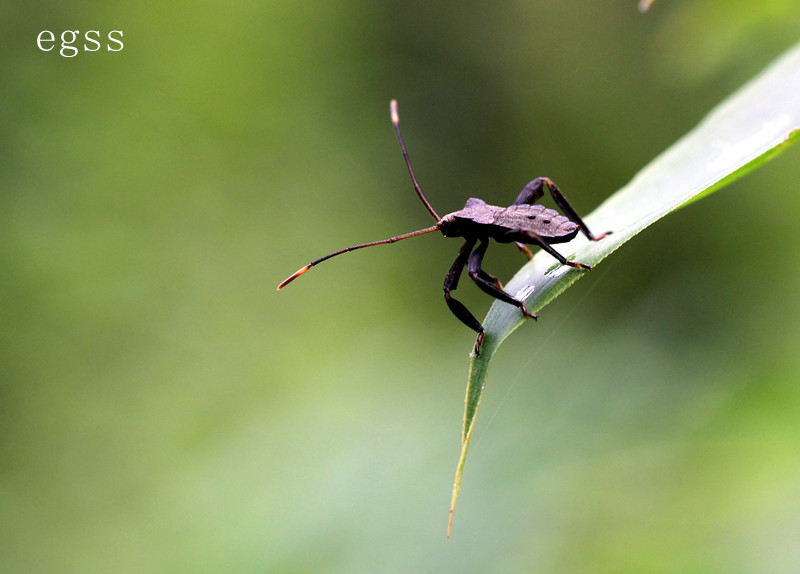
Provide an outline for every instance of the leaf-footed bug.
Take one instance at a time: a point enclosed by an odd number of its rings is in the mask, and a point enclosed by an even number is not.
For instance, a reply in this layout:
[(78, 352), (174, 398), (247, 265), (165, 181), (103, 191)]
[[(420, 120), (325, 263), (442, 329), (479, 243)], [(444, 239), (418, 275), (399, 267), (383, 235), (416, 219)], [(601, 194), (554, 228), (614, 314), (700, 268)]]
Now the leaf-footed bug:
[[(278, 285), (278, 291), (317, 264), (343, 253), (367, 247), (390, 243), (439, 230), (446, 237), (461, 237), (466, 240), (445, 278), (443, 287), (446, 303), (453, 314), (466, 325), (478, 333), (474, 352), (479, 355), (484, 336), (484, 327), (462, 303), (450, 295), (456, 288), (465, 266), (470, 277), (480, 289), (489, 295), (519, 308), (525, 316), (536, 319), (536, 315), (529, 312), (523, 302), (506, 292), (497, 278), (483, 270), (482, 261), (491, 238), (500, 243), (514, 243), (530, 259), (532, 255), (526, 244), (539, 246), (564, 265), (581, 269), (590, 269), (590, 265), (569, 261), (550, 245), (571, 241), (581, 231), (589, 240), (598, 241), (611, 232), (596, 236), (589, 229), (556, 185), (548, 178), (537, 178), (526, 185), (510, 207), (492, 206), (477, 198), (468, 199), (463, 209), (440, 217), (427, 200), (417, 181), (400, 130), (396, 99), (390, 102), (391, 117), (406, 165), (416, 192), (429, 212), (437, 222), (434, 226), (378, 241), (347, 247), (315, 260), (300, 269)], [(544, 194), (544, 189), (548, 190), (556, 204), (566, 215), (534, 203)]]

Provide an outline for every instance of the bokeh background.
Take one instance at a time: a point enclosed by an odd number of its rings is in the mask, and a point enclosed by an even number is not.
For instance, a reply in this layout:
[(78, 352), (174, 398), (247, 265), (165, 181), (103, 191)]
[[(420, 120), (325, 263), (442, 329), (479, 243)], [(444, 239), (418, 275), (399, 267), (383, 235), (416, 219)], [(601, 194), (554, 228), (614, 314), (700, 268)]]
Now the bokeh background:
[[(389, 121), (388, 101), (397, 97), (405, 136), (421, 184), (440, 213), (459, 209), (470, 195), (504, 205), (534, 176), (549, 175), (586, 214), (702, 118), (707, 111), (799, 39), (800, 9), (795, 1), (660, 0), (643, 16), (633, 1), (547, 0), (505, 3), (340, 1), (6, 3), (0, 10), (2, 81), (0, 113), (0, 567), (3, 572), (550, 572), (771, 573), (795, 571), (800, 561), (800, 268), (796, 259), (800, 150), (792, 149), (747, 178), (663, 220), (629, 243), (513, 335), (494, 360), (466, 470), (451, 540), (444, 538), (473, 335), (446, 310), (440, 284), (461, 243), (430, 235), (337, 258), (277, 294), (276, 283), (308, 261), (336, 249), (429, 226), (430, 218), (414, 195)], [(122, 52), (82, 52), (70, 59), (35, 47), (41, 30), (124, 31)], [(492, 247), (485, 265), (506, 280), (523, 261), (514, 247)], [(482, 318), (489, 299), (466, 281), (459, 295)]]

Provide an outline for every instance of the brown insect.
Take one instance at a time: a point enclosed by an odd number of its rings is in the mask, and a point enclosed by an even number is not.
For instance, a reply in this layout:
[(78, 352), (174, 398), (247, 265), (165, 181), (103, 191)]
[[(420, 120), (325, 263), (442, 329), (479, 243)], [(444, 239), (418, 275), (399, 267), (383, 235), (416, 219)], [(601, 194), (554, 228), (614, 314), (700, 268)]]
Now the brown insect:
[[(427, 200), (416, 179), (400, 130), (396, 101), (392, 100), (390, 106), (392, 120), (411, 179), (417, 194), (436, 222), (434, 226), (378, 241), (347, 247), (315, 260), (300, 269), (278, 285), (278, 291), (312, 267), (326, 260), (350, 251), (372, 246), (391, 243), (438, 230), (446, 237), (461, 237), (466, 240), (445, 278), (443, 287), (446, 303), (455, 316), (478, 334), (474, 352), (479, 355), (484, 335), (484, 327), (463, 304), (452, 296), (465, 267), (470, 277), (481, 290), (493, 297), (518, 307), (525, 316), (536, 319), (536, 315), (529, 312), (523, 302), (506, 292), (497, 278), (483, 270), (482, 262), (491, 238), (499, 243), (513, 243), (531, 259), (532, 255), (526, 245), (537, 245), (557, 259), (561, 264), (580, 269), (591, 269), (587, 264), (569, 261), (550, 245), (571, 241), (580, 232), (593, 241), (600, 240), (610, 232), (597, 236), (592, 233), (556, 185), (548, 178), (538, 178), (527, 184), (510, 207), (492, 206), (477, 198), (468, 199), (463, 209), (440, 217)], [(549, 192), (556, 204), (566, 215), (534, 203), (543, 196), (545, 188)]]

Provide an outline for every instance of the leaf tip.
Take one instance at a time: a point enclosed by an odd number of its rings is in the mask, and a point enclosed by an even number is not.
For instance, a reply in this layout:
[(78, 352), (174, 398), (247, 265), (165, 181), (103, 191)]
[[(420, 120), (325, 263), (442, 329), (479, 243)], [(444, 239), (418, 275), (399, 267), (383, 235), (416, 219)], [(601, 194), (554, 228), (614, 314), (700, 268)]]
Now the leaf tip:
[(448, 540), (451, 536), (452, 526), (453, 517), (454, 513), (454, 506), (451, 506), (449, 513), (449, 517), (447, 527), (447, 536)]

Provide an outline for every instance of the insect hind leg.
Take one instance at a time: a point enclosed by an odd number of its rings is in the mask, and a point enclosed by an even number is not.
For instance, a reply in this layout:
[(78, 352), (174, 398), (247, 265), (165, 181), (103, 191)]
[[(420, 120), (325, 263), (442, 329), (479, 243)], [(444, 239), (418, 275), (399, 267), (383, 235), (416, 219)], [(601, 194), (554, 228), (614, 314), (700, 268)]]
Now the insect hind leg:
[(543, 177), (539, 177), (529, 183), (521, 192), (514, 203), (514, 205), (519, 205), (526, 204), (533, 205), (537, 200), (543, 196), (543, 189), (546, 188), (559, 208), (569, 219), (578, 224), (584, 234), (588, 238), (593, 241), (598, 241), (612, 232), (606, 232), (600, 235), (594, 235), (555, 183), (548, 178)]

